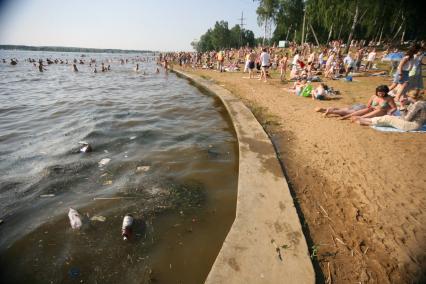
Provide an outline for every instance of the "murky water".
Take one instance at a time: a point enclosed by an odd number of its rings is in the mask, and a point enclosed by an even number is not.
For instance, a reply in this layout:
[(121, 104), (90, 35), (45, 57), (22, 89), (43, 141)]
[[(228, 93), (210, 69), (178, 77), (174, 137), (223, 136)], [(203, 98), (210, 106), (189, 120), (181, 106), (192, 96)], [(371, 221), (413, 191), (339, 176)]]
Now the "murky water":
[[(0, 51), (0, 59), (16, 57), (20, 60), (16, 67), (0, 62), (0, 220), (0, 279), (2, 283), (165, 283), (200, 283), (205, 279), (234, 218), (237, 180), (237, 157), (236, 139), (223, 107), (215, 98), (204, 94), (185, 80), (163, 71), (155, 75), (156, 65), (152, 62), (139, 62), (141, 71), (133, 72), (134, 62), (136, 55), (104, 54), (88, 54), (83, 65), (77, 64), (79, 72), (72, 72), (69, 64), (54, 64), (46, 66), (47, 71), (41, 73), (30, 62), (24, 62), (24, 58), (80, 59), (81, 54), (10, 51)], [(132, 213), (135, 218), (134, 235), (129, 242), (122, 241), (120, 233), (122, 218), (127, 213)], [(83, 228), (77, 232), (71, 229), (67, 215), (69, 206), (75, 208), (85, 217)], [(111, 71), (94, 74), (88, 64), (89, 58), (95, 58), (99, 67), (101, 61), (111, 65)], [(90, 142), (94, 150), (90, 153), (78, 153), (78, 141)], [(111, 160), (103, 166), (97, 163), (106, 158)], [(128, 64), (119, 64), (122, 58), (130, 59)], [(95, 221), (98, 216), (106, 217), (105, 221)]]

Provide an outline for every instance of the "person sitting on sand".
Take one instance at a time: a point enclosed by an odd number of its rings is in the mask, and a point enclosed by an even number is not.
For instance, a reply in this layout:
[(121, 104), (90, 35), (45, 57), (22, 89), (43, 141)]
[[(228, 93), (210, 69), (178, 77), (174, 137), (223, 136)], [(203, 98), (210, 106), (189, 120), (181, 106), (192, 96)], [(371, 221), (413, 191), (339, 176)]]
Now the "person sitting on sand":
[(359, 118), (355, 121), (361, 125), (369, 125), (391, 127), (399, 129), (405, 131), (412, 131), (417, 130), (423, 127), (426, 122), (426, 102), (422, 100), (422, 95), (419, 89), (414, 89), (408, 92), (407, 96), (411, 98), (415, 102), (408, 106), (406, 111), (402, 110), (400, 117), (387, 115), (379, 117), (369, 118)]
[(323, 83), (320, 83), (315, 89), (311, 91), (311, 96), (313, 100), (325, 100), (326, 98), (326, 91), (328, 90), (328, 86)]
[(17, 60), (15, 59), (10, 59), (10, 64), (13, 65), (17, 65)]
[(369, 118), (381, 116), (388, 114), (392, 114), (397, 108), (395, 103), (392, 97), (388, 95), (389, 89), (386, 85), (381, 85), (376, 88), (375, 95), (370, 98), (365, 109), (362, 109), (352, 113), (344, 116), (339, 119), (344, 120), (353, 117), (358, 117)]
[(296, 96), (300, 96), (302, 92), (307, 85), (307, 80), (305, 79), (301, 79), (303, 80), (298, 80), (298, 82), (295, 82), (294, 87)]

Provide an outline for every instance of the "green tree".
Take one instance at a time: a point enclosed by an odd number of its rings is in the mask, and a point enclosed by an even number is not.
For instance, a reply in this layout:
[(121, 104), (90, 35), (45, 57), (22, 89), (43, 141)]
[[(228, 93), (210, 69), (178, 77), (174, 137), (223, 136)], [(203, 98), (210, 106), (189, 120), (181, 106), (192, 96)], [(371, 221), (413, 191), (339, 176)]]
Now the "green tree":
[(224, 21), (219, 21), (221, 22), (216, 22), (213, 31), (212, 29), (211, 40), (214, 49), (217, 50), (230, 47), (231, 43), (231, 35), (230, 31), (228, 27), (228, 22)]
[(263, 44), (265, 44), (267, 29), (268, 25), (275, 22), (279, 6), (279, 0), (257, 0), (259, 1), (259, 5), (256, 11), (258, 18), (257, 18), (259, 26), (264, 26), (264, 31)]

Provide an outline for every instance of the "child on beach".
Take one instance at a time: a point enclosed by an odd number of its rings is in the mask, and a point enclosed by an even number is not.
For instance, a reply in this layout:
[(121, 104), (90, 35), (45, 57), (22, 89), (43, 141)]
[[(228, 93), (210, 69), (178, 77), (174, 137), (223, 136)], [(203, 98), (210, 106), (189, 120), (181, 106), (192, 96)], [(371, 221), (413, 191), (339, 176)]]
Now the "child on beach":
[(285, 81), (286, 72), (288, 57), (288, 53), (286, 53), (286, 54), (282, 56), (279, 62), (280, 74), (280, 79), (281, 81)]
[(311, 95), (313, 100), (325, 100), (326, 98), (326, 91), (328, 90), (328, 86), (323, 83), (320, 83), (315, 89), (311, 91)]

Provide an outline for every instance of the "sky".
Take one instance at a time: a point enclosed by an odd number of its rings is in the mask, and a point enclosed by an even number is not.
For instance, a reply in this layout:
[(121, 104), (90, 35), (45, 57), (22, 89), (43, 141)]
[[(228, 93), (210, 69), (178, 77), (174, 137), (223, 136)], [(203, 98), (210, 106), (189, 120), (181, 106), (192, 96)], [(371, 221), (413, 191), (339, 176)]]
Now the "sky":
[(32, 45), (37, 46), (58, 46), (125, 49), (168, 51), (179, 50), (192, 51), (190, 43), (195, 39), (199, 39), (209, 28), (213, 27), (216, 21), (224, 20), (228, 22), (230, 28), (240, 23), (241, 13), (244, 12), (245, 28), (253, 31), (257, 37), (262, 35), (262, 30), (257, 23), (256, 9), (259, 3), (249, 0), (104, 0), (0, 0), (0, 44)]

